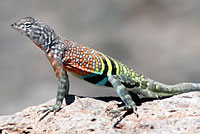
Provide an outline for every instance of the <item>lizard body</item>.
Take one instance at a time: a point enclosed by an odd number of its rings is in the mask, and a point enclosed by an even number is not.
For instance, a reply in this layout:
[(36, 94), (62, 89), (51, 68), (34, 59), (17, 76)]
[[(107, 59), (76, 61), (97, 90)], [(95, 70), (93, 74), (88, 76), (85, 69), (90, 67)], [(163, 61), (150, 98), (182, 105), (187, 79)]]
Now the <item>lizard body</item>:
[(194, 91), (200, 91), (200, 84), (190, 83), (182, 83), (174, 85), (168, 85), (157, 82), (148, 78), (128, 67), (124, 64), (100, 52), (72, 41), (70, 41), (58, 35), (47, 25), (42, 22), (31, 17), (27, 17), (11, 25), (15, 29), (20, 32), (25, 34), (40, 48), (44, 51), (52, 66), (54, 70), (56, 76), (59, 82), (56, 101), (55, 105), (46, 109), (46, 116), (49, 112), (58, 111), (60, 108), (64, 97), (68, 95), (69, 89), (69, 82), (67, 72), (71, 73), (77, 77), (91, 83), (103, 86), (113, 87), (116, 91), (121, 99), (126, 105), (113, 112), (116, 113), (125, 110), (132, 110), (137, 115), (135, 102), (132, 99), (129, 92), (133, 92), (141, 97), (156, 98), (166, 96), (170, 96), (187, 92)]

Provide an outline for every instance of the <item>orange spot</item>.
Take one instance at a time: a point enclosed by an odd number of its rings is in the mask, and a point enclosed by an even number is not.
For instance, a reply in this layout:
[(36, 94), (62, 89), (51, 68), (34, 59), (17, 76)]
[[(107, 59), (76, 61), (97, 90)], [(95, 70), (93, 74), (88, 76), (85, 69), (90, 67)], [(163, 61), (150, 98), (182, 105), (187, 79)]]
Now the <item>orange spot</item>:
[(75, 51), (78, 49), (75, 47), (72, 49)]
[(84, 54), (83, 51), (80, 51), (80, 54), (83, 55)]
[(87, 54), (86, 53), (85, 58), (88, 58), (90, 56)]
[(80, 60), (81, 64), (83, 62), (83, 58), (80, 58), (79, 62)]
[(88, 60), (91, 62), (94, 60), (91, 58)]
[(72, 57), (73, 55), (73, 53), (70, 53), (69, 56)]
[(89, 65), (90, 70), (92, 67), (92, 65)]
[(89, 65), (93, 65), (93, 62), (89, 62)]
[(73, 49), (70, 47), (67, 49), (70, 51)]
[(74, 65), (77, 67), (80, 65), (77, 63)]
[(88, 60), (85, 60), (85, 63), (88, 63)]
[(86, 53), (91, 54), (91, 52), (89, 51)]
[(78, 54), (75, 56), (78, 58), (80, 58), (80, 55)]
[(65, 43), (68, 43), (70, 41), (66, 40), (65, 39)]
[(87, 51), (86, 47), (85, 49), (84, 47), (83, 51)]
[(90, 64), (88, 65), (91, 66), (92, 69), (93, 64)]
[(72, 41), (71, 43), (70, 41), (69, 45), (73, 45)]
[(82, 48), (81, 44), (80, 46), (79, 44), (79, 48)]

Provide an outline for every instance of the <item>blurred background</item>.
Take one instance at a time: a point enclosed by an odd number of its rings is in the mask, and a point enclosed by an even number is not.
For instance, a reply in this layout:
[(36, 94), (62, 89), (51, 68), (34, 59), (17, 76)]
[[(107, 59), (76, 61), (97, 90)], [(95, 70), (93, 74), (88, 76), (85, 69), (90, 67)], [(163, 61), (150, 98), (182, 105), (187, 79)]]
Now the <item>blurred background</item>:
[[(100, 51), (121, 61), (146, 76), (158, 81), (168, 84), (173, 84), (181, 82), (200, 82), (200, 1), (196, 0), (138, 0), (61, 0), (57, 1), (53, 0), (46, 1), (36, 0), (20, 0), (16, 1), (10, 0), (1, 0), (0, 3), (0, 107), (0, 115), (5, 115), (14, 113), (23, 109), (29, 106), (41, 104), (55, 97), (58, 83), (54, 74), (53, 70), (43, 52), (38, 48), (26, 37), (13, 30), (10, 26), (12, 23), (27, 16), (31, 16), (47, 23), (59, 34), (69, 39), (83, 44)], [(70, 80), (71, 84), (70, 93), (85, 96), (115, 96), (116, 94), (112, 88), (102, 88), (77, 79), (70, 75)]]

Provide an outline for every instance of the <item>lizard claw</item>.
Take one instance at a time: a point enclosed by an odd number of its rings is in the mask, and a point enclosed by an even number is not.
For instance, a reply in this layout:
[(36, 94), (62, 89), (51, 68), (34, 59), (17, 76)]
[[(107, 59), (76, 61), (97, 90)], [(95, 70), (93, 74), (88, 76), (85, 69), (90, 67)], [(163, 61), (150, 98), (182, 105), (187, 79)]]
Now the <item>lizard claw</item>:
[(115, 118), (119, 117), (121, 112), (119, 109), (115, 110), (113, 109), (109, 111), (110, 112), (108, 113), (113, 115), (111, 120), (113, 120)]
[(121, 107), (116, 110), (113, 109), (109, 111), (109, 114), (113, 114), (114, 115), (112, 119), (119, 117), (121, 112), (124, 111), (128, 111), (126, 112), (130, 111), (133, 112), (136, 116), (138, 119), (139, 115), (137, 111), (137, 107), (135, 105), (134, 107), (132, 106), (126, 105), (128, 106), (125, 106)]
[(54, 116), (56, 113), (57, 112), (60, 110), (60, 106), (56, 105), (53, 106), (50, 106), (46, 108), (41, 109), (38, 111), (36, 112), (39, 113), (44, 113), (44, 115), (40, 117), (39, 121), (43, 120), (49, 113), (54, 112)]
[(133, 107), (135, 108), (132, 108), (132, 111), (136, 116), (138, 119), (139, 115), (137, 111), (137, 107)]

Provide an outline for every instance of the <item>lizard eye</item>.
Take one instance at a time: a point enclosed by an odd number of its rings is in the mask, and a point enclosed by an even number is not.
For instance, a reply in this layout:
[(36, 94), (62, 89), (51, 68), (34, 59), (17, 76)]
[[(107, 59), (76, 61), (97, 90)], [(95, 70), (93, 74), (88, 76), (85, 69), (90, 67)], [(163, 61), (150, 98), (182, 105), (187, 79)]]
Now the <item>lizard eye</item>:
[(31, 23), (25, 23), (26, 28), (30, 28), (31, 27)]

